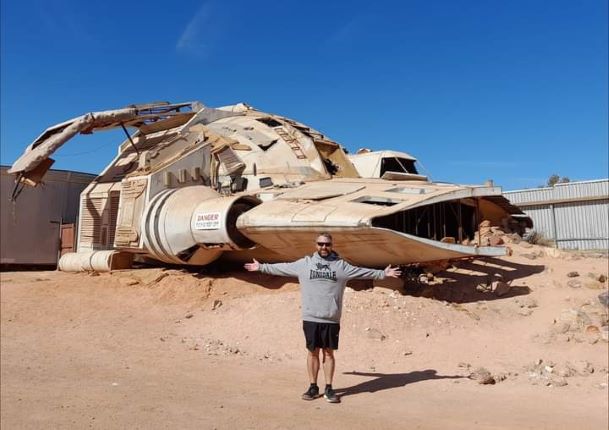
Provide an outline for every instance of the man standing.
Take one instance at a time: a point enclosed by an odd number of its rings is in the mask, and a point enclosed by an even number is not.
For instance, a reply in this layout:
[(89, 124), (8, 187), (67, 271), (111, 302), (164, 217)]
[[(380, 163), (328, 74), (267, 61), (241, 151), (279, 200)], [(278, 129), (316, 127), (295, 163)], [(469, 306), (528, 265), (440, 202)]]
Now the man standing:
[(260, 271), (267, 274), (283, 276), (298, 277), (301, 288), (301, 302), (303, 325), (307, 351), (307, 367), (310, 383), (309, 389), (301, 396), (305, 400), (312, 400), (320, 396), (317, 379), (320, 366), (319, 353), (323, 350), (323, 370), (326, 383), (324, 396), (328, 402), (336, 403), (340, 401), (332, 387), (335, 365), (334, 350), (338, 349), (340, 322), (345, 285), (349, 279), (382, 279), (386, 277), (398, 277), (402, 274), (398, 267), (387, 266), (384, 270), (378, 270), (353, 266), (340, 258), (332, 249), (332, 236), (328, 233), (321, 233), (316, 240), (317, 252), (290, 263), (262, 264), (254, 259), (252, 263), (244, 264), (247, 271)]

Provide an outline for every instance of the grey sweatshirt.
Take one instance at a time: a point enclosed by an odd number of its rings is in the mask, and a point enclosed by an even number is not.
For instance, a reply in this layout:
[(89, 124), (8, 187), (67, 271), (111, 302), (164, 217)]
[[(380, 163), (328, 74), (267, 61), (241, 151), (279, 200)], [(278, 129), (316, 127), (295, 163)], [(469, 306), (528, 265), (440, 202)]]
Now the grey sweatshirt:
[(346, 282), (350, 279), (383, 279), (385, 275), (384, 270), (378, 270), (353, 266), (343, 260), (334, 252), (327, 257), (322, 257), (317, 252), (310, 256), (306, 256), (294, 262), (289, 263), (261, 264), (260, 271), (267, 274), (283, 276), (298, 277), (301, 289), (302, 317), (304, 321), (327, 323), (339, 323), (341, 318), (343, 297)]

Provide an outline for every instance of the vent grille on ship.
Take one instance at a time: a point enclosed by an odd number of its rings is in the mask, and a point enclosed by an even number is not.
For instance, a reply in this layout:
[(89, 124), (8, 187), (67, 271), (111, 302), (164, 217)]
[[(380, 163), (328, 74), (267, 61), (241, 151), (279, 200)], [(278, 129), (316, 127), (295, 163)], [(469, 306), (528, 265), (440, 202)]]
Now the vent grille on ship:
[(79, 248), (94, 249), (113, 249), (114, 240), (120, 195), (119, 191), (109, 192), (109, 196), (97, 197), (84, 197), (81, 202), (79, 237)]

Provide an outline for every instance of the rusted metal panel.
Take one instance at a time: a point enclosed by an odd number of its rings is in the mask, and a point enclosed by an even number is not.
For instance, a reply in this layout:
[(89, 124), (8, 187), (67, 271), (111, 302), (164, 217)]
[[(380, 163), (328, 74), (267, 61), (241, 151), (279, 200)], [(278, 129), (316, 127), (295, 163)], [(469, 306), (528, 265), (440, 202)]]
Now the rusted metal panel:
[(75, 231), (75, 224), (73, 223), (61, 225), (60, 242), (60, 256), (75, 251), (76, 240)]
[(60, 225), (73, 223), (77, 220), (79, 196), (82, 190), (94, 179), (95, 175), (67, 171), (55, 170), (48, 171), (45, 177), (45, 186), (33, 188), (26, 187), (15, 202), (10, 201), (11, 192), (15, 185), (14, 176), (8, 174), (6, 166), (1, 166), (0, 171), (1, 185), (0, 198), (2, 202), (0, 206), (1, 218), (1, 254), (0, 263), (15, 265), (56, 265), (59, 252)]

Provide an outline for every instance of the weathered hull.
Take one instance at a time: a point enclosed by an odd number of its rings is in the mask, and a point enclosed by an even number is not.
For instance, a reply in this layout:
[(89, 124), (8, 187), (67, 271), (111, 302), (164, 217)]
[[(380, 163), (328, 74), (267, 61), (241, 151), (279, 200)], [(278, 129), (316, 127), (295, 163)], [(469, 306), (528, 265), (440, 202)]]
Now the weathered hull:
[[(383, 267), (390, 263), (403, 265), (480, 256), (490, 257), (506, 255), (506, 249), (502, 247), (478, 246), (471, 242), (479, 221), (494, 214), (498, 221), (509, 213), (488, 199), (501, 199), (500, 190), (495, 187), (472, 187), (446, 184), (408, 183), (369, 179), (334, 179), (312, 183), (287, 191), (241, 215), (237, 222), (239, 231), (263, 249), (249, 251), (246, 255), (264, 260), (291, 261), (315, 251), (314, 240), (319, 233), (326, 231), (333, 235), (336, 249), (342, 256), (355, 264), (372, 267)], [(244, 258), (240, 252), (228, 258)]]
[[(370, 267), (384, 267), (388, 264), (403, 265), (480, 256), (485, 258), (506, 255), (506, 247), (478, 247), (444, 243), (381, 228), (351, 229), (329, 227), (325, 229), (333, 235), (336, 250), (341, 256), (354, 264)], [(259, 258), (265, 261), (292, 261), (315, 251), (314, 240), (319, 232), (319, 228), (282, 228), (284, 229), (255, 228), (241, 229), (250, 239), (258, 243), (262, 248), (252, 250), (245, 253), (232, 253), (227, 257), (233, 260), (246, 260), (250, 258)]]
[[(337, 251), (356, 265), (379, 267), (483, 256), (505, 255), (506, 249), (472, 244), (490, 245), (490, 241), (480, 242), (483, 224), (487, 235), (492, 227), (509, 226), (511, 215), (522, 213), (501, 196), (501, 188), (492, 186), (471, 186), (429, 182), (414, 169), (414, 158), (400, 153), (366, 154), (353, 158), (362, 170), (361, 174), (341, 146), (314, 129), (291, 119), (259, 111), (242, 104), (213, 109), (194, 102), (176, 104), (156, 103), (88, 114), (49, 128), (33, 142), (11, 168), (17, 179), (16, 196), (23, 185), (38, 185), (53, 161), (48, 156), (76, 134), (121, 127), (126, 135), (115, 158), (82, 193), (77, 248), (82, 255), (69, 257), (71, 267), (87, 270), (88, 258), (100, 251), (118, 251), (171, 264), (206, 265), (219, 258), (238, 259), (258, 258), (262, 261), (292, 261), (314, 251), (314, 238), (326, 230), (334, 235)], [(98, 267), (112, 269), (110, 262)], [(132, 135), (126, 128), (137, 129)]]

